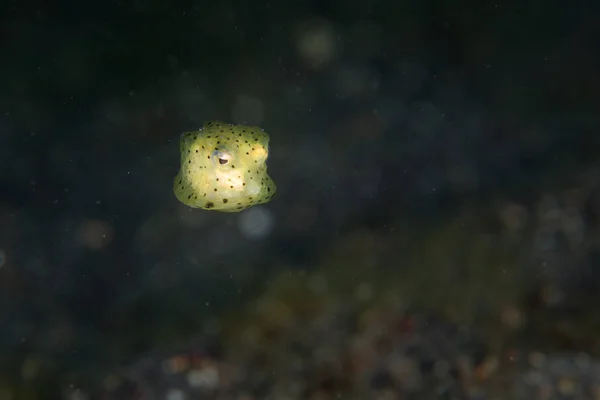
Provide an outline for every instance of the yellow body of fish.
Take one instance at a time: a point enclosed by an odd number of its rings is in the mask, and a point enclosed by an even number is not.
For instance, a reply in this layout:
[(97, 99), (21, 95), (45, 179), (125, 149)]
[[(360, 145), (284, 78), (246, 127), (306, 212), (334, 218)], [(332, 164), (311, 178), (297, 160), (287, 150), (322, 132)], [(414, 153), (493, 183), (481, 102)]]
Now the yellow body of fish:
[(178, 200), (191, 207), (226, 212), (238, 212), (251, 206), (268, 202), (275, 195), (276, 185), (267, 173), (266, 163), (268, 156), (269, 135), (258, 127), (226, 124), (216, 121), (205, 124), (200, 130), (183, 133), (180, 140), (181, 168), (174, 180), (174, 193)]

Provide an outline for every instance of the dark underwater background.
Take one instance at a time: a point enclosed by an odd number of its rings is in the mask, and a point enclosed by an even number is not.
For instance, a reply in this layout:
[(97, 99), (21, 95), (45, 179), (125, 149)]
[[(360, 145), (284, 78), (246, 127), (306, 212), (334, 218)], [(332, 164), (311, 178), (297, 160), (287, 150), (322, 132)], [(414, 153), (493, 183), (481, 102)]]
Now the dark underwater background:
[[(592, 2), (490, 1), (135, 1), (115, 0), (78, 2), (6, 1), (0, 7), (0, 400), (58, 399), (73, 400), (199, 399), (271, 400), (522, 399), (600, 399), (600, 134), (600, 15)], [(271, 135), (268, 169), (279, 189), (271, 202), (233, 215), (192, 209), (178, 202), (171, 190), (179, 165), (179, 135), (212, 120), (260, 126)]]

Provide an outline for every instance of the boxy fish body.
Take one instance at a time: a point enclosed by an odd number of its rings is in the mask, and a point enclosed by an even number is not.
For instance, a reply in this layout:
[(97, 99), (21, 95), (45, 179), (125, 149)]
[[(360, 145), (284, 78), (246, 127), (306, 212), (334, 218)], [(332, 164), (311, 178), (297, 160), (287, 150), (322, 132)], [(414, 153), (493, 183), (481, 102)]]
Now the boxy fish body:
[(238, 212), (252, 206), (270, 201), (276, 190), (276, 185), (267, 173), (267, 166), (269, 135), (260, 128), (249, 126), (227, 124), (216, 121), (205, 124), (200, 130), (183, 133), (180, 138), (181, 168), (174, 180), (173, 192), (179, 201), (191, 207), (224, 212)]

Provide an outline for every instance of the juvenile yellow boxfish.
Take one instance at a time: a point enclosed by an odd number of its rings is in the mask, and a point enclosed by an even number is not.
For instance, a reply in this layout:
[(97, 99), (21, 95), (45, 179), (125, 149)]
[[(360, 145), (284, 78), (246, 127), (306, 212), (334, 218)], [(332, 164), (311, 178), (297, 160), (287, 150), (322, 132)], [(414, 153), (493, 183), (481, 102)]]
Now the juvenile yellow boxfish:
[(276, 192), (276, 185), (267, 173), (266, 163), (268, 156), (269, 135), (260, 128), (251, 126), (235, 125), (215, 121), (205, 124), (199, 131), (185, 132), (180, 137), (181, 167), (174, 180), (174, 193), (178, 200), (191, 207), (226, 212), (238, 212), (251, 206), (268, 202)]

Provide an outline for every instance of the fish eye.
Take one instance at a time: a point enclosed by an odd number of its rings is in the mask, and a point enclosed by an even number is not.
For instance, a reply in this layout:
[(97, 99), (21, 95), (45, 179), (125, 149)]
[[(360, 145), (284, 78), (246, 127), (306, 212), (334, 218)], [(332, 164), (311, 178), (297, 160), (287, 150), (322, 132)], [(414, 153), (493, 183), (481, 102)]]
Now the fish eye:
[(232, 156), (228, 151), (224, 150), (218, 149), (213, 152), (213, 159), (218, 160), (219, 165), (227, 165), (232, 158)]

